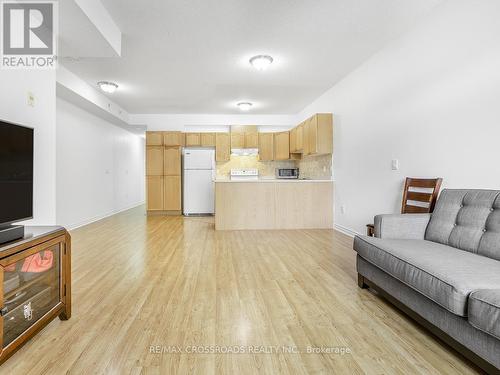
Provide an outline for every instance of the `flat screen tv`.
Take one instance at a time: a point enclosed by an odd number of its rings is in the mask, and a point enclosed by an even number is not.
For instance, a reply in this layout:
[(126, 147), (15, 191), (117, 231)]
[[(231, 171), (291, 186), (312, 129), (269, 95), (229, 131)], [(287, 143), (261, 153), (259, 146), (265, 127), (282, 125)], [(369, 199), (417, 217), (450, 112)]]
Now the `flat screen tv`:
[(4, 227), (14, 222), (22, 220), (33, 218), (33, 139), (34, 135), (33, 129), (0, 120), (0, 228)]

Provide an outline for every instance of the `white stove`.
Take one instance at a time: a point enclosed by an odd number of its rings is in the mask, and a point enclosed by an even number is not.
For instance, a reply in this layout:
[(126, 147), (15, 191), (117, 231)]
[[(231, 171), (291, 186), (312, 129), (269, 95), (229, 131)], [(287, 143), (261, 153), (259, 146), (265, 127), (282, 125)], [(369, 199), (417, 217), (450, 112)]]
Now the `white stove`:
[(240, 180), (244, 181), (246, 180), (250, 181), (254, 180), (258, 180), (259, 176), (259, 174), (258, 169), (254, 169), (252, 168), (250, 169), (231, 169), (230, 174), (230, 179), (233, 180)]

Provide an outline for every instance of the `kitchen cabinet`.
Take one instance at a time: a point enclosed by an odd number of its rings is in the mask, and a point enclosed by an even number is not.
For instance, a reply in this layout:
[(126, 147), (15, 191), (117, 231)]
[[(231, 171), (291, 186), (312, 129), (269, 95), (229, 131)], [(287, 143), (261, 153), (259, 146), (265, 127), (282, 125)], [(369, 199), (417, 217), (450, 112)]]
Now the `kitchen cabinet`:
[(296, 132), (295, 147), (295, 152), (302, 152), (303, 150), (303, 123), (302, 123), (295, 128)]
[(231, 147), (230, 140), (231, 142), (229, 133), (216, 133), (216, 161), (218, 162), (222, 162), (229, 161), (230, 159)]
[(163, 211), (164, 193), (164, 176), (147, 176), (147, 211)]
[(181, 211), (181, 176), (166, 176), (162, 178), (164, 183), (163, 191), (164, 195), (163, 204), (163, 210), (168, 211)]
[(251, 133), (245, 133), (245, 147), (248, 148), (258, 148), (258, 134), (257, 132), (253, 132)]
[(163, 132), (155, 132), (150, 131), (146, 132), (146, 145), (149, 146), (159, 146), (163, 145)]
[(286, 160), (290, 159), (290, 149), (289, 132), (282, 132), (274, 133), (274, 160)]
[(146, 176), (159, 176), (163, 175), (163, 146), (146, 146)]
[(199, 146), (201, 145), (200, 138), (200, 133), (185, 133), (185, 145), (186, 147)]
[(168, 176), (181, 176), (181, 151), (180, 147), (165, 147), (164, 152), (164, 171), (163, 175)]
[(201, 146), (204, 147), (213, 147), (216, 145), (215, 134), (216, 133), (202, 133), (200, 134)]
[(308, 154), (316, 155), (327, 154), (331, 154), (333, 151), (333, 123), (332, 114), (317, 114), (308, 119), (307, 134), (307, 148)]
[(297, 132), (297, 127), (296, 127), (291, 130), (290, 131), (290, 152), (292, 153), (296, 152), (296, 148)]
[(258, 133), (259, 147), (259, 160), (264, 161), (272, 161), (274, 158), (274, 133)]
[(183, 144), (183, 133), (179, 131), (165, 131), (167, 132), (163, 132), (163, 145), (168, 146), (182, 146)]
[(245, 133), (240, 133), (232, 132), (231, 135), (231, 147), (232, 149), (236, 148), (237, 149), (245, 148)]

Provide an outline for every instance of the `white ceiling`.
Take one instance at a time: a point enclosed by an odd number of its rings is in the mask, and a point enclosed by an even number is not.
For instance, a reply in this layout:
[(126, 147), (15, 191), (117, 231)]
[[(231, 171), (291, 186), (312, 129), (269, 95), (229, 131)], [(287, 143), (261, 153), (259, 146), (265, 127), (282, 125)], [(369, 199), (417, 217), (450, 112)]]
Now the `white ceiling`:
[[(239, 101), (250, 101), (254, 103), (251, 114), (286, 114), (298, 112), (387, 43), (410, 28), (443, 0), (142, 0), (101, 0), (123, 34), (121, 57), (101, 57), (64, 60), (64, 65), (92, 85), (101, 80), (109, 80), (119, 83), (120, 89), (110, 97), (130, 113), (214, 113), (223, 114), (242, 113), (234, 105)], [(271, 54), (276, 60), (269, 70), (264, 72), (255, 71), (248, 63), (248, 59), (255, 54)]]

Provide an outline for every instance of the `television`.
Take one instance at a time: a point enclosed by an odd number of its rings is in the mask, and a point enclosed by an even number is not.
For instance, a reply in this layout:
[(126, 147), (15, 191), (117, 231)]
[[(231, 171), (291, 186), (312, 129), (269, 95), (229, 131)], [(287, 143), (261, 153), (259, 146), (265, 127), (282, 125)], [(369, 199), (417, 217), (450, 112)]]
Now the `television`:
[[(14, 222), (29, 219), (33, 217), (33, 166), (34, 134), (33, 129), (8, 122), (0, 120), (0, 231), (10, 227), (8, 226)], [(0, 244), (2, 239), (0, 235)]]

